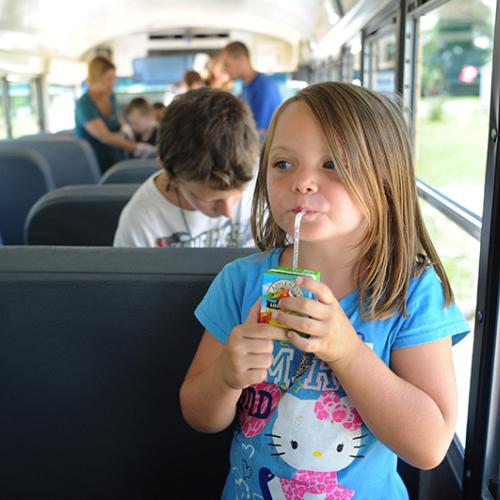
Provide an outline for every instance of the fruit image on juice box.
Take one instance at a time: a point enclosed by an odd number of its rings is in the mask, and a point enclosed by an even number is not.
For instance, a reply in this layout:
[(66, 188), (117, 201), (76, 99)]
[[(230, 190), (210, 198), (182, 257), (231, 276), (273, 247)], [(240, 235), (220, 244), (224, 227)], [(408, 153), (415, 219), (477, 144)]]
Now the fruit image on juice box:
[[(284, 266), (276, 266), (264, 273), (262, 285), (262, 300), (259, 318), (259, 323), (268, 323), (272, 325), (284, 328), (290, 328), (285, 325), (271, 319), (271, 311), (280, 309), (279, 300), (288, 297), (304, 297), (314, 299), (313, 294), (307, 290), (303, 290), (295, 283), (298, 276), (308, 276), (319, 282), (320, 278), (320, 272), (301, 268), (295, 269)], [(300, 332), (296, 332), (304, 336), (307, 335)]]

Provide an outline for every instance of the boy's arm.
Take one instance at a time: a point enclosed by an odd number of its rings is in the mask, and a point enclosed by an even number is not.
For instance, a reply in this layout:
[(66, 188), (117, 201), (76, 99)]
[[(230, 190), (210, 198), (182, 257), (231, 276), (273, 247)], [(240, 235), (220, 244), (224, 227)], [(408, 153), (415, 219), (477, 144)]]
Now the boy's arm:
[(387, 367), (379, 357), (361, 341), (358, 347), (350, 356), (331, 364), (332, 369), (366, 424), (377, 437), (406, 461), (421, 469), (429, 469), (437, 466), (444, 458), (454, 433), (457, 410), (457, 394), (450, 337), (422, 345), (394, 350), (391, 355), (391, 368)]
[(212, 433), (221, 431), (230, 425), (235, 417), (236, 405), (242, 391), (238, 389), (231, 389), (223, 380), (218, 360), (225, 346), (213, 337), (209, 332), (205, 331), (180, 390), (180, 402), (183, 415), (188, 424), (198, 431)]

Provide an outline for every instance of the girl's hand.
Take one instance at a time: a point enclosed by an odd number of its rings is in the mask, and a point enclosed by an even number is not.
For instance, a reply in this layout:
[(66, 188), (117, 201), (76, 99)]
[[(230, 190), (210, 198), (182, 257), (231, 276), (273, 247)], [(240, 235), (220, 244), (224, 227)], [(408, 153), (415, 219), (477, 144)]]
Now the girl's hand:
[(243, 389), (251, 385), (257, 384), (267, 379), (267, 370), (272, 365), (273, 340), (287, 341), (286, 331), (281, 328), (266, 324), (259, 324), (258, 320), (261, 303), (261, 298), (252, 307), (245, 322), (234, 328), (219, 359), (222, 378), (226, 385), (234, 389)]
[[(313, 293), (317, 299), (293, 297), (286, 298), (279, 300), (280, 310), (272, 311), (272, 319), (286, 325), (291, 329), (308, 334), (310, 338), (305, 338), (292, 331), (287, 332), (288, 339), (300, 350), (313, 353), (323, 361), (329, 364), (334, 364), (342, 360), (346, 360), (356, 349), (361, 341), (346, 315), (330, 289), (325, 284), (308, 277), (299, 277), (296, 281), (300, 287)], [(304, 315), (305, 317), (296, 315), (287, 311), (292, 311)]]

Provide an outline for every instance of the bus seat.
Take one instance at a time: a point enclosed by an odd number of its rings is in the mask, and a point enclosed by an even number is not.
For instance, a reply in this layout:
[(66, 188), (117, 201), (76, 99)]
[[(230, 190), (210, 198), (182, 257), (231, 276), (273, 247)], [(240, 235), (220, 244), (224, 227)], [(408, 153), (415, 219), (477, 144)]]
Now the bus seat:
[(41, 198), (31, 209), (26, 220), (25, 231), (25, 242), (29, 245), (101, 246), (112, 246), (121, 211), (139, 186), (138, 184), (122, 184), (120, 185), (92, 185), (68, 186), (54, 190)]
[(63, 129), (56, 132), (42, 131), (36, 133), (23, 135), (17, 138), (17, 140), (35, 139), (44, 138), (50, 138), (55, 137), (58, 135), (74, 136), (74, 129)]
[(56, 187), (79, 184), (93, 184), (97, 183), (100, 177), (100, 171), (95, 153), (87, 142), (79, 138), (60, 134), (45, 135), (47, 136), (29, 137), (20, 138), (14, 141), (1, 141), (0, 148), (5, 144), (14, 144), (18, 147), (28, 148), (41, 154), (46, 160), (51, 170), (54, 181)]
[(0, 251), (0, 308), (2, 315), (0, 334), (0, 489), (2, 498), (30, 500), (70, 499), (214, 499), (219, 497), (228, 468), (228, 445), (231, 438), (231, 429), (215, 436), (194, 432), (183, 420), (179, 405), (178, 391), (203, 331), (192, 314), (213, 278), (225, 263), (253, 252), (248, 249), (163, 249), (2, 247)]
[(149, 177), (160, 170), (161, 166), (156, 159), (129, 159), (116, 164), (103, 174), (99, 182), (101, 184), (135, 183), (142, 183)]
[(24, 240), (23, 233), (26, 217), (33, 204), (44, 194), (54, 188), (53, 178), (47, 163), (41, 155), (35, 152), (11, 146), (0, 148), (0, 230), (5, 245), (21, 245)]
[(17, 137), (17, 140), (34, 139), (39, 139), (48, 137), (52, 135), (52, 133), (50, 132), (45, 131), (41, 131), (35, 133), (23, 135), (24, 136)]
[(74, 137), (75, 131), (74, 129), (62, 129), (57, 131), (53, 134), (60, 136), (58, 135), (63, 135), (67, 136)]

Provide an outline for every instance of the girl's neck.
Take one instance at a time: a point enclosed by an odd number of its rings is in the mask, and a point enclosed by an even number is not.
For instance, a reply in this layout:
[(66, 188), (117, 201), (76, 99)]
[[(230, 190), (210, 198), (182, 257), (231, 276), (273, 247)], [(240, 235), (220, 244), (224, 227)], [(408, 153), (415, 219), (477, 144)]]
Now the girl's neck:
[[(340, 300), (350, 293), (356, 286), (357, 267), (353, 261), (357, 258), (357, 249), (352, 249), (348, 251), (344, 248), (334, 248), (330, 242), (328, 245), (311, 244), (306, 242), (301, 242), (299, 249), (299, 267), (309, 269), (320, 271), (321, 277), (321, 281), (329, 287), (337, 299)], [(280, 265), (292, 267), (293, 245), (291, 245), (284, 250), (281, 256)]]

